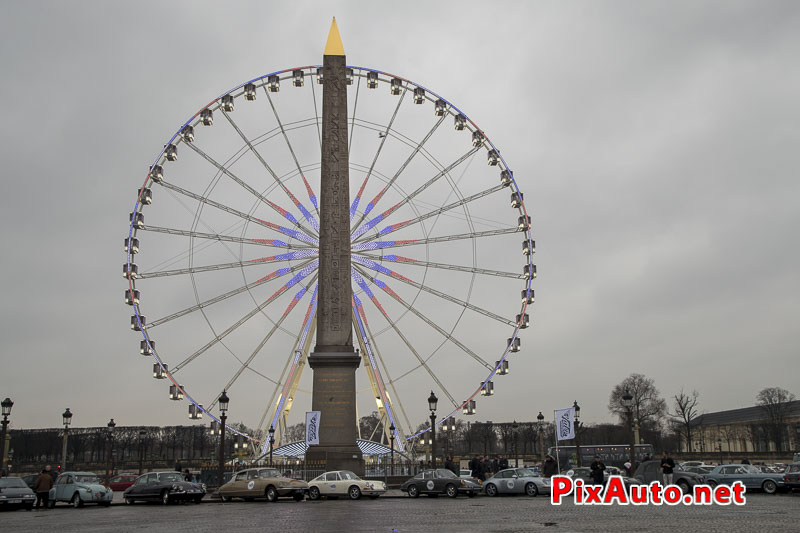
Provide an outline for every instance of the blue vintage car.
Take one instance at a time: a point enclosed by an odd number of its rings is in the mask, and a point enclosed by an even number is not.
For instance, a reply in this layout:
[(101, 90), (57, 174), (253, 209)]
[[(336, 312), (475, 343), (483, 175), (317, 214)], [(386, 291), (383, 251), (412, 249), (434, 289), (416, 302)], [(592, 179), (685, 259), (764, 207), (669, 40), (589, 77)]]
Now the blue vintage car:
[(728, 485), (740, 480), (747, 490), (760, 489), (769, 494), (773, 494), (780, 488), (785, 488), (785, 483), (783, 474), (777, 473), (766, 473), (754, 465), (740, 464), (730, 464), (728, 465), (720, 465), (715, 468), (705, 476), (706, 481), (709, 485), (714, 486), (722, 484)]
[(74, 507), (81, 507), (86, 503), (96, 503), (103, 506), (110, 506), (113, 496), (113, 491), (102, 485), (99, 476), (90, 472), (64, 472), (58, 478), (49, 492), (49, 503), (52, 508), (58, 502), (68, 502)]

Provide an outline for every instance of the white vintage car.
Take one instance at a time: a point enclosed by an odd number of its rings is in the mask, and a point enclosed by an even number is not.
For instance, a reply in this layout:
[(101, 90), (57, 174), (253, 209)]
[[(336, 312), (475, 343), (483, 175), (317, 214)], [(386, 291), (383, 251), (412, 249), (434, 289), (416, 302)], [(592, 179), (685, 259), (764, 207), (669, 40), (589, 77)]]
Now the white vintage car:
[(372, 480), (363, 480), (351, 471), (344, 470), (327, 472), (315, 478), (308, 483), (309, 487), (309, 498), (312, 500), (319, 500), (322, 496), (331, 497), (346, 496), (353, 500), (357, 500), (363, 495), (367, 496), (374, 499), (386, 492), (386, 486), (384, 482)]

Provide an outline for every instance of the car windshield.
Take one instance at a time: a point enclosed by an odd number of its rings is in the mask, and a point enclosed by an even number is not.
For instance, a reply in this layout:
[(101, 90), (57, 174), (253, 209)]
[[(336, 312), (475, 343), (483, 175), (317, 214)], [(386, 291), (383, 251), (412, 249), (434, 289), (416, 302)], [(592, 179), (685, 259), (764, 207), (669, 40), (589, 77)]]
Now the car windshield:
[(535, 476), (536, 474), (535, 472), (529, 469), (525, 468), (518, 468), (516, 472), (518, 476)]
[(99, 477), (96, 475), (86, 474), (81, 475), (75, 475), (75, 482), (84, 483), (99, 483)]
[(452, 471), (445, 469), (437, 469), (438, 475), (441, 478), (455, 478), (457, 477)]
[(179, 482), (184, 481), (180, 474), (174, 473), (163, 473), (158, 475), (159, 482)]
[(24, 481), (20, 478), (0, 478), (0, 488), (26, 488), (27, 486)]
[(360, 480), (360, 478), (354, 473), (350, 471), (340, 471), (339, 473), (342, 479), (345, 480)]

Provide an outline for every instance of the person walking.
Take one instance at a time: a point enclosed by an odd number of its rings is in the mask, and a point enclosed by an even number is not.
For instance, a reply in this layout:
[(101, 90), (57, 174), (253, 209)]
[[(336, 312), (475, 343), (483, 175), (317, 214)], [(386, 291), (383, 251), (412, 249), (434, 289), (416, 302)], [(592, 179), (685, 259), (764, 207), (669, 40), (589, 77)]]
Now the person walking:
[(661, 461), (661, 466), (663, 474), (663, 482), (664, 486), (673, 484), (673, 470), (675, 466), (674, 460), (670, 457), (667, 451), (664, 451), (662, 460)]
[(509, 462), (505, 455), (502, 455), (498, 463), (498, 466), (499, 470), (504, 470), (508, 468), (509, 468)]
[(36, 480), (34, 489), (37, 497), (35, 507), (39, 510), (40, 504), (44, 504), (44, 509), (47, 510), (49, 506), (49, 491), (53, 485), (53, 478), (50, 472), (51, 468), (48, 464), (42, 471)]
[(626, 461), (623, 466), (624, 466), (626, 473), (626, 474), (629, 478), (632, 474), (632, 465), (630, 461), (631, 460), (626, 460)]
[(453, 460), (452, 456), (447, 456), (445, 461), (444, 464), (444, 468), (453, 472), (457, 477), (459, 474), (458, 470)]
[(604, 472), (606, 469), (606, 467), (598, 455), (595, 455), (594, 459), (590, 466), (591, 474), (592, 479), (594, 483), (600, 485), (604, 484)]
[(555, 460), (549, 453), (546, 457), (542, 467), (542, 476), (549, 479), (553, 476), (558, 474), (558, 466)]

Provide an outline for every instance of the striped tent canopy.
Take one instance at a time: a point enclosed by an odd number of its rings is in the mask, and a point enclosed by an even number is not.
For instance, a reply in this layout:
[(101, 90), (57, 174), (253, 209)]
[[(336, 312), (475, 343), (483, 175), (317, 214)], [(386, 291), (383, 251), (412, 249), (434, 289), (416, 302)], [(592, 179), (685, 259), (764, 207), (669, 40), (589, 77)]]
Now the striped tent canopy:
[[(369, 456), (386, 455), (391, 453), (391, 448), (382, 443), (361, 439), (357, 439), (357, 444), (364, 456)], [(303, 441), (298, 441), (279, 446), (273, 450), (273, 455), (289, 457), (300, 457), (304, 455), (308, 445)], [(408, 459), (407, 455), (395, 449), (394, 453), (399, 456)], [(258, 459), (262, 459), (266, 454)]]

